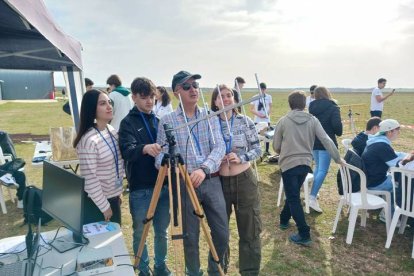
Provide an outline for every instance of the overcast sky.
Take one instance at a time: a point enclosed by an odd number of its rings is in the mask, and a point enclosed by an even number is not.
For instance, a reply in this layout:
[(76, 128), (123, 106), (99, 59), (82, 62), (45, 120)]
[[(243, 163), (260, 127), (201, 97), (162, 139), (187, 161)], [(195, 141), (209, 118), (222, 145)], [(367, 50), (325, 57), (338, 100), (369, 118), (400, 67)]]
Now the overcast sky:
[(83, 46), (84, 75), (98, 84), (104, 85), (108, 75), (119, 74), (125, 86), (129, 86), (134, 77), (144, 76), (153, 80), (155, 84), (170, 86), (173, 74), (181, 70), (202, 74), (201, 85), (211, 87), (219, 83), (233, 84), (233, 79), (239, 75), (246, 79), (248, 87), (255, 87), (254, 73), (258, 73), (259, 80), (267, 83), (269, 87), (306, 87), (316, 84), (332, 87), (374, 87), (379, 76), (388, 79), (388, 87), (414, 87), (413, 67), (414, 63), (414, 0), (228, 0), (224, 1), (208, 0), (120, 0), (116, 1), (102, 0), (75, 0), (67, 1), (45, 0), (46, 5), (58, 25), (68, 34), (80, 41)]

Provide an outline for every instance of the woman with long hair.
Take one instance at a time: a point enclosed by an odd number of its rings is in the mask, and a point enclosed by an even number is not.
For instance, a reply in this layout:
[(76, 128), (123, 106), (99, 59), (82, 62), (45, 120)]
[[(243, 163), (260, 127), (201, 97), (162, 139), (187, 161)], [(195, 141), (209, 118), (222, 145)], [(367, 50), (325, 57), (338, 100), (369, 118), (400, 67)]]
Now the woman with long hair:
[[(320, 122), (325, 131), (337, 147), (339, 147), (335, 136), (342, 136), (343, 128), (340, 114), (340, 110), (337, 104), (332, 98), (331, 94), (327, 88), (322, 86), (317, 86), (314, 91), (315, 100), (310, 103), (309, 108), (309, 113), (315, 116)], [(313, 148), (313, 156), (315, 163), (314, 180), (310, 195), (310, 207), (318, 212), (323, 212), (320, 207), (316, 198), (329, 169), (331, 158), (329, 153), (322, 144), (320, 140), (316, 138)]]
[[(121, 223), (121, 211), (120, 206), (121, 202), (122, 184), (124, 173), (124, 163), (119, 148), (118, 139), (118, 135), (114, 128), (109, 123), (113, 117), (113, 110), (110, 99), (104, 92), (93, 89), (85, 93), (82, 100), (80, 118), (80, 127), (76, 138), (74, 144), (78, 154), (80, 165), (80, 173), (85, 179), (85, 190), (96, 206), (102, 214), (101, 219)], [(89, 214), (92, 210), (85, 210)], [(85, 218), (86, 222), (89, 219)]]
[(165, 87), (161, 86), (158, 86), (156, 90), (155, 96), (156, 100), (153, 110), (154, 114), (160, 119), (161, 118), (165, 115), (173, 111), (173, 107), (172, 106), (170, 97)]
[[(237, 108), (219, 114), (219, 120), (221, 133), (226, 146), (226, 154), (221, 164), (219, 172), (222, 184), (225, 199), (228, 218), (229, 220), (232, 210), (232, 206), (234, 206), (239, 235), (239, 270), (241, 274), (258, 275), (260, 270), (261, 252), (260, 234), (261, 230), (260, 207), (258, 184), (255, 176), (249, 162), (261, 157), (261, 149), (257, 133), (253, 121), (249, 118), (239, 114)], [(235, 104), (234, 95), (232, 89), (225, 85), (221, 85), (213, 91), (211, 103), (211, 107), (212, 111), (217, 111), (222, 109), (227, 106)], [(226, 252), (228, 257), (230, 252)]]

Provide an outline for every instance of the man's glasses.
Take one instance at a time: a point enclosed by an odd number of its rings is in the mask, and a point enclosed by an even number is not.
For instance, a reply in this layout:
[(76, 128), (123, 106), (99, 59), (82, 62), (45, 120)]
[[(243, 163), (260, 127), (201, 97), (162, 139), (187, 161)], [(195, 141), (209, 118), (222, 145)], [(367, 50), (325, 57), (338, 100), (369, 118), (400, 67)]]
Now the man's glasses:
[(188, 91), (191, 87), (191, 86), (195, 89), (199, 88), (199, 83), (197, 82), (193, 82), (191, 83), (183, 83), (181, 86), (184, 91)]

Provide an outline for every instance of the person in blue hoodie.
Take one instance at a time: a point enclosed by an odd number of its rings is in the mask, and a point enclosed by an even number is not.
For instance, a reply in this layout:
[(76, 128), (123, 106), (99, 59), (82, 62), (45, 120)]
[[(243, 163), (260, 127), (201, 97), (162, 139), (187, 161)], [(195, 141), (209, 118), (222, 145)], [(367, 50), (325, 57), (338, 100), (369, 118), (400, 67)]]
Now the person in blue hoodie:
[[(393, 184), (391, 175), (387, 174), (389, 168), (397, 166), (398, 162), (404, 159), (408, 154), (394, 151), (391, 144), (394, 141), (400, 136), (400, 124), (395, 119), (385, 119), (379, 125), (379, 132), (375, 135), (369, 136), (366, 147), (362, 155), (363, 162), (365, 167), (365, 172), (367, 179), (367, 188), (370, 190), (378, 190), (391, 192), (391, 202), (393, 202)], [(393, 213), (394, 209), (392, 204), (391, 209), (391, 214)]]

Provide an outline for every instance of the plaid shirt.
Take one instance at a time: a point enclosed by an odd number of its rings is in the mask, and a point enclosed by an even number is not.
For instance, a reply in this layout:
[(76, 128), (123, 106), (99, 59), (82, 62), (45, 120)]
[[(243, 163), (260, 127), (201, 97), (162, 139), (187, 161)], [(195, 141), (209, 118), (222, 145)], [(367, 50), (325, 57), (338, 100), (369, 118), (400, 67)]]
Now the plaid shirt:
[[(193, 140), (194, 150), (192, 146), (187, 127), (183, 127), (173, 131), (176, 143), (176, 153), (180, 153), (186, 165), (188, 172), (190, 173), (200, 168), (201, 166), (206, 167), (210, 170), (210, 173), (214, 173), (218, 171), (221, 163), (221, 161), (225, 154), (225, 145), (221, 133), (217, 116), (209, 119), (214, 137), (215, 143), (213, 145), (213, 141), (207, 120), (199, 121), (201, 122), (189, 126), (191, 132), (192, 128), (192, 134), (191, 139)], [(185, 120), (184, 114), (180, 106), (176, 110), (166, 115), (160, 120), (157, 137), (157, 144), (164, 145), (166, 141), (165, 131), (163, 125), (167, 123), (171, 125), (174, 128), (186, 123)], [(206, 116), (206, 112), (197, 106), (195, 116), (186, 119), (190, 121)], [(165, 152), (168, 153), (168, 144), (163, 148), (163, 152), (156, 157), (155, 164), (157, 168), (159, 168)]]

